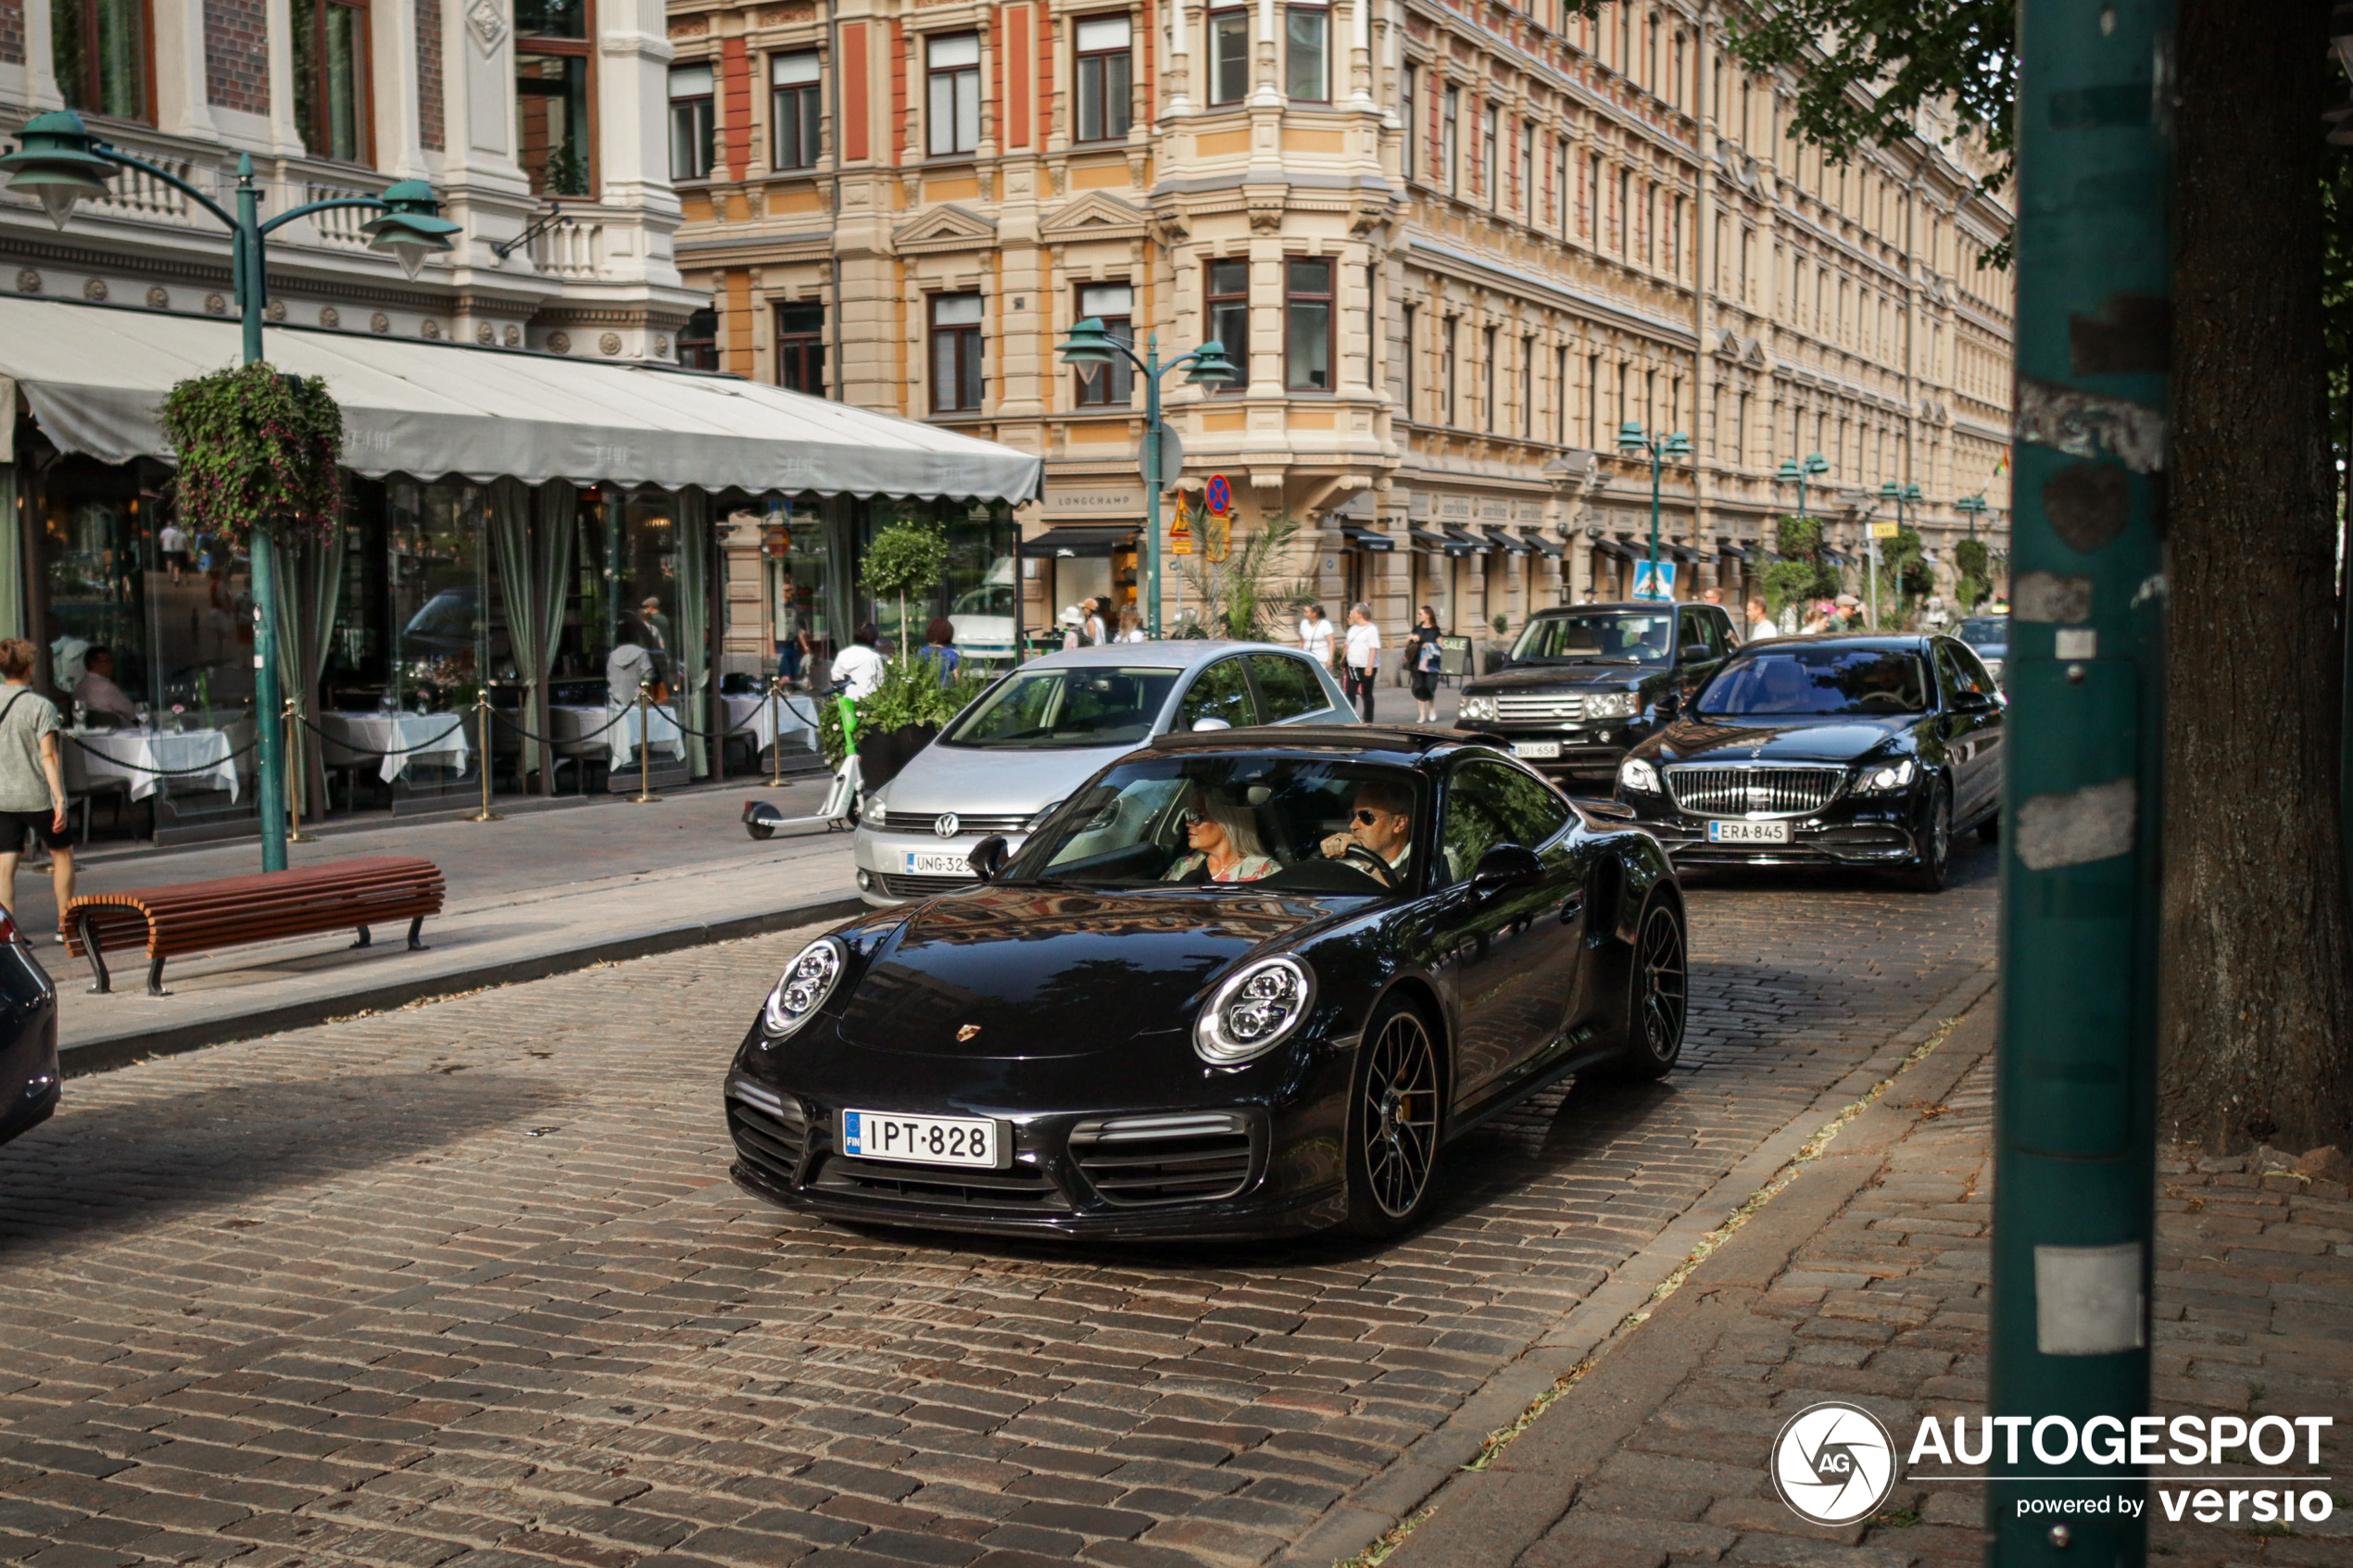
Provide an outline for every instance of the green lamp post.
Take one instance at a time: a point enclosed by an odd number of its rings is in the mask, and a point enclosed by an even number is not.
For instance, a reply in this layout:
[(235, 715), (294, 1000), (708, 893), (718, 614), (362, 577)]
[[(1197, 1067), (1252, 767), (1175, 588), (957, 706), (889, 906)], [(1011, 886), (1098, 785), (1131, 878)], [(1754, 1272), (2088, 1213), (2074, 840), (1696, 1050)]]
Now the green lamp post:
[(1962, 497), (1954, 503), (1956, 509), (1963, 514), (1967, 520), (1969, 539), (1974, 542), (1977, 525), (1981, 518), (1988, 509), (1988, 504), (1982, 495)]
[(1809, 477), (1829, 472), (1829, 464), (1819, 452), (1809, 454), (1803, 459), (1786, 459), (1780, 466), (1777, 476), (1781, 483), (1794, 483), (1798, 488), (1798, 516), (1807, 516), (1806, 500), (1806, 488)]
[[(1917, 506), (1923, 496), (1917, 483), (1899, 485), (1890, 480), (1882, 483), (1878, 493), (1880, 499), (1892, 503), (1896, 508), (1898, 531), (1906, 525), (1907, 506)], [(1880, 563), (1876, 531), (1870, 535), (1869, 574), (1870, 588), (1870, 619), (1873, 629), (1878, 629), (1880, 621), (1877, 606), (1877, 575)]]
[(1060, 346), (1061, 360), (1074, 365), (1110, 364), (1124, 357), (1142, 375), (1146, 398), (1142, 469), (1147, 513), (1145, 534), (1146, 622), (1151, 637), (1161, 637), (1161, 508), (1164, 479), (1161, 470), (1164, 427), (1160, 383), (1166, 373), (1189, 363), (1188, 384), (1218, 385), (1234, 381), (1236, 370), (1221, 344), (1214, 340), (1162, 364), (1157, 352), (1156, 333), (1148, 338), (1145, 354), (1139, 357), (1128, 344), (1108, 332), (1100, 318), (1088, 317), (1076, 323)]
[[(439, 216), (437, 199), (428, 183), (413, 181), (396, 182), (379, 196), (339, 197), (303, 204), (263, 222), (251, 157), (240, 155), (234, 213), (172, 171), (108, 144), (93, 135), (77, 114), (64, 109), (37, 115), (21, 128), (18, 150), (0, 158), (7, 188), (35, 196), (55, 225), (63, 230), (75, 205), (84, 196), (105, 194), (120, 168), (135, 168), (178, 190), (221, 222), (232, 235), (233, 291), (240, 310), (245, 364), (263, 360), (262, 324), (267, 291), (263, 243), (270, 233), (296, 220), (329, 209), (360, 207), (379, 214), (363, 227), (372, 248), (393, 255), (409, 278), (416, 278), (429, 255), (448, 250), (459, 225)], [(280, 699), (273, 632), (274, 562), (270, 535), (258, 525), (251, 533), (250, 558), (256, 637), (257, 796), (265, 872), (285, 869), (285, 789), (278, 717)]]
[(1653, 472), (1649, 552), (1649, 580), (1652, 597), (1671, 597), (1660, 592), (1658, 567), (1661, 518), (1661, 479), (1665, 459), (1688, 458), (1692, 450), (1687, 433), (1676, 432), (1661, 435), (1646, 435), (1640, 421), (1627, 420), (1619, 428), (1617, 445), (1621, 454), (1632, 458), (1648, 454)]

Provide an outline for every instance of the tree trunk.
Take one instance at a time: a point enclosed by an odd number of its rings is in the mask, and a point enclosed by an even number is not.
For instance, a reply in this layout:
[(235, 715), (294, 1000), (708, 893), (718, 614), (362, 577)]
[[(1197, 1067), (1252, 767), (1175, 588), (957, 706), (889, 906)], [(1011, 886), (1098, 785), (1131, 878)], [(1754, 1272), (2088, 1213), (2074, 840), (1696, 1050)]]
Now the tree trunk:
[(2322, 169), (2328, 0), (2183, 0), (2180, 8), (2175, 341), (2163, 909), (2160, 1134), (2206, 1148), (2353, 1146), (2353, 936), (2337, 805), (2343, 654), (2334, 623), (2333, 495), (2322, 297)]

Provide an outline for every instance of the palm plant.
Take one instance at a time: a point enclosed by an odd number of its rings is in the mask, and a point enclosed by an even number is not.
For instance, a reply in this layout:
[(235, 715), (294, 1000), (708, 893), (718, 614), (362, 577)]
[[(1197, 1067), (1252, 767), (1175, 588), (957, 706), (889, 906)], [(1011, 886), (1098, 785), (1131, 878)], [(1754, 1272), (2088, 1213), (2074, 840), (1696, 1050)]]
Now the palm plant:
[(1264, 640), (1316, 596), (1314, 583), (1303, 579), (1277, 580), (1301, 531), (1298, 521), (1285, 510), (1268, 515), (1260, 530), (1235, 545), (1221, 561), (1200, 558), (1179, 558), (1178, 574), (1200, 605), (1199, 621), (1209, 633), (1244, 640)]

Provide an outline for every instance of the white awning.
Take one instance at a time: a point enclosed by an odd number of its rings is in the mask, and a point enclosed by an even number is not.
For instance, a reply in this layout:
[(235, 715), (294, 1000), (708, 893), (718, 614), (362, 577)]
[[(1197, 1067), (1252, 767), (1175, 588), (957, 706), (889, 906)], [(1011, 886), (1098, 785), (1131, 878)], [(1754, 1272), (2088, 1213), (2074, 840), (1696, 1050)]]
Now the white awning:
[[(633, 485), (1027, 501), (1039, 490), (1042, 458), (993, 442), (759, 383), (663, 366), (613, 362), (274, 325), (265, 329), (265, 357), (283, 372), (323, 377), (345, 414), (344, 466), (371, 478), (392, 474)], [(239, 362), (240, 325), (233, 320), (7, 295), (0, 298), (0, 377), (16, 380), (46, 436), (62, 449), (117, 463), (141, 455), (170, 459), (157, 411), (171, 384)]]

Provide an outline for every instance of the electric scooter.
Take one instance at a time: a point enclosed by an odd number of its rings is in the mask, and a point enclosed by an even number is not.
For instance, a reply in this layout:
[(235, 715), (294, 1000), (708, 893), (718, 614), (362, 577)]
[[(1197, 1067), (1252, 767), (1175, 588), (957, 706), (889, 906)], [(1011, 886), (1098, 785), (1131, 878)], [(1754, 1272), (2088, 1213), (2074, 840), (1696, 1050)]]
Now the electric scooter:
[(753, 840), (768, 840), (777, 829), (823, 827), (829, 831), (856, 828), (862, 787), (855, 735), (855, 704), (846, 694), (847, 681), (831, 685), (827, 693), (838, 703), (846, 750), (821, 810), (815, 815), (786, 818), (774, 804), (763, 799), (746, 800), (741, 822)]

